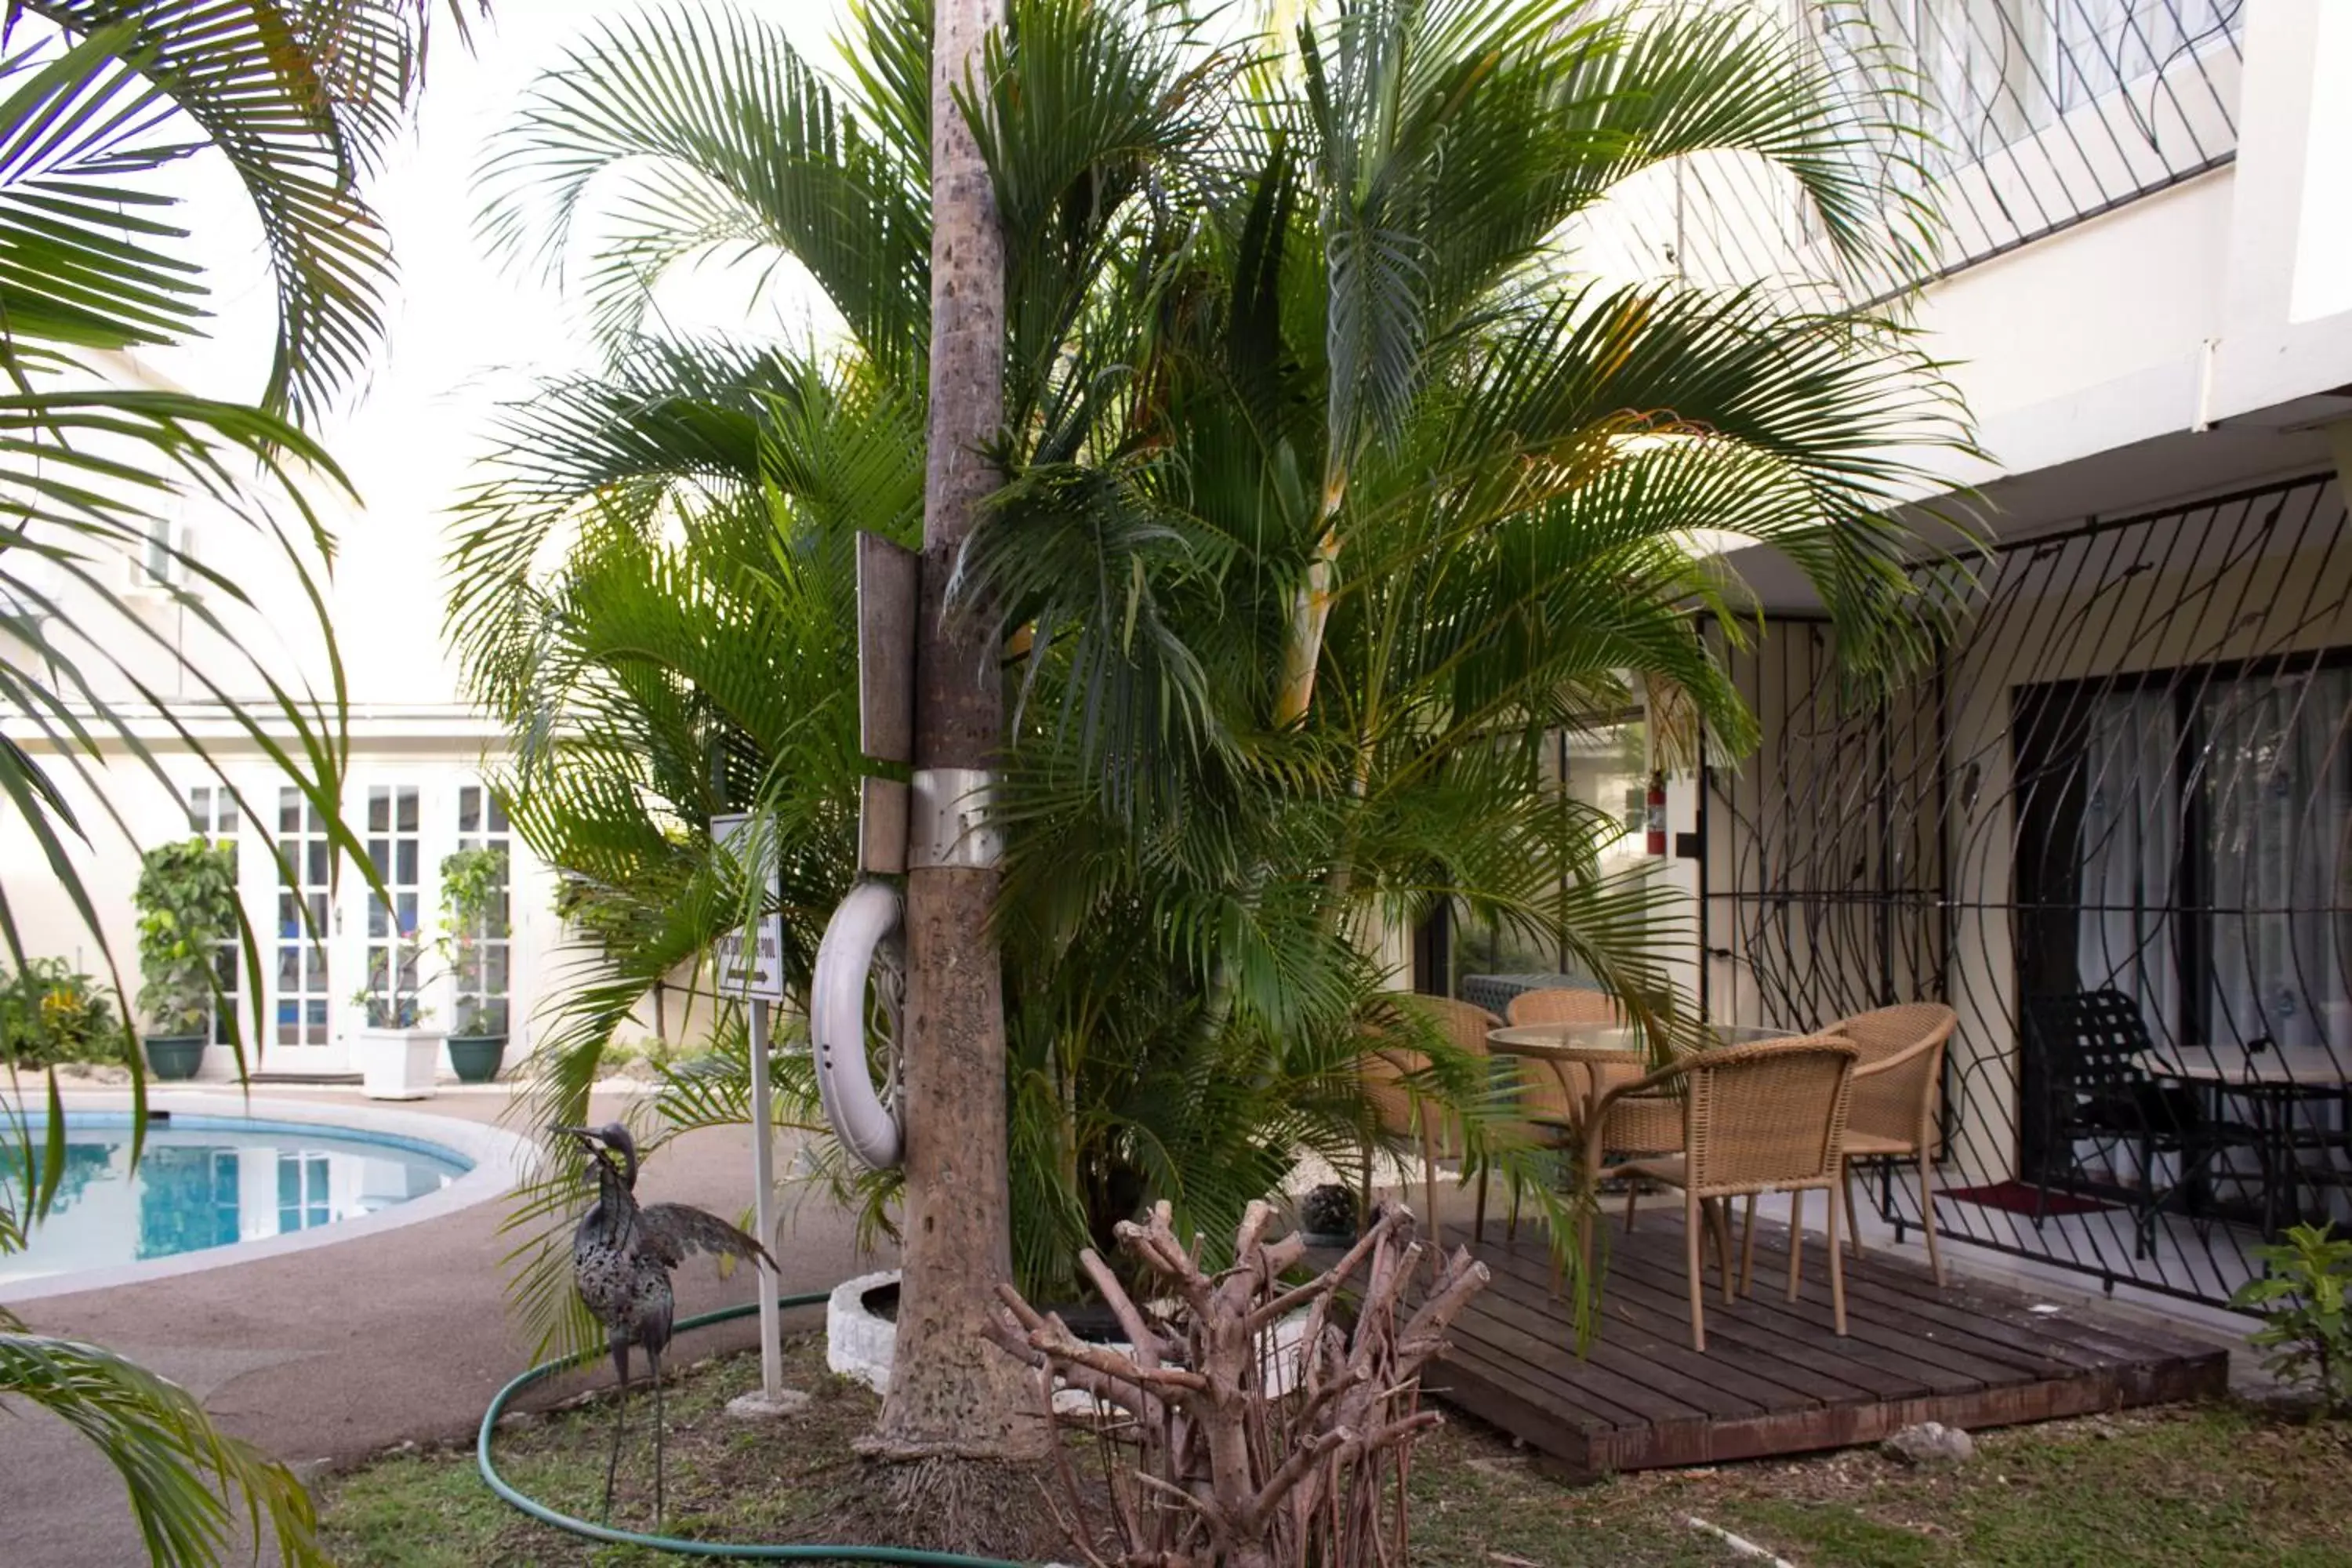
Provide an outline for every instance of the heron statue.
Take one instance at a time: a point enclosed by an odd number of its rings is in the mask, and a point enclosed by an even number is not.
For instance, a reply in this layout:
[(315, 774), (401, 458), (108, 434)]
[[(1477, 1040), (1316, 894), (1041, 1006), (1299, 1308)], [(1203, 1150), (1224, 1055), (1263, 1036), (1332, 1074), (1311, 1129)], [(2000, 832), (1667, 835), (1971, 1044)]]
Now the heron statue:
[(695, 1251), (775, 1264), (761, 1241), (724, 1220), (688, 1205), (667, 1203), (640, 1205), (634, 1192), (640, 1164), (633, 1136), (617, 1121), (599, 1128), (563, 1127), (554, 1130), (577, 1140), (596, 1165), (598, 1199), (575, 1229), (572, 1245), (574, 1283), (581, 1299), (605, 1329), (619, 1384), (620, 1400), (604, 1486), (604, 1514), (609, 1521), (617, 1464), (625, 1429), (632, 1344), (643, 1351), (650, 1369), (655, 1398), (656, 1522), (657, 1530), (664, 1512), (662, 1357), (672, 1333), (675, 1300), (670, 1273)]

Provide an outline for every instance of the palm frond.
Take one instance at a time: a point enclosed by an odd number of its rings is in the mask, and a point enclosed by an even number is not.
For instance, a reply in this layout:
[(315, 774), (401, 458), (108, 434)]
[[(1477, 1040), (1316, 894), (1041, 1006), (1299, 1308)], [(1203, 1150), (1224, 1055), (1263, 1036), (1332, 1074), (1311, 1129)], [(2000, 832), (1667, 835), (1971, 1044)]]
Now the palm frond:
[[(382, 332), (382, 292), (392, 273), (388, 240), (356, 183), (380, 161), (421, 78), (434, 0), (263, 0), (225, 6), (214, 0), (11, 0), (8, 15), (32, 14), (84, 43), (102, 43), (103, 62), (89, 61), (84, 108), (113, 103), (118, 113), (75, 121), (82, 140), (79, 165), (51, 168), (36, 193), (85, 210), (120, 198), (123, 174), (187, 149), (159, 138), (174, 131), (218, 152), (236, 174), (259, 218), (276, 279), (277, 344), (263, 405), (299, 416), (311, 414), (358, 377)], [(462, 35), (466, 13), (458, 0), (449, 0)], [(156, 196), (130, 198), (152, 208)]]
[(483, 232), (499, 251), (560, 277), (595, 184), (625, 182), (614, 205), (619, 238), (595, 251), (586, 277), (597, 330), (614, 341), (636, 331), (649, 289), (663, 270), (681, 258), (715, 248), (789, 258), (805, 268), (840, 312), (867, 359), (909, 392), (919, 393), (929, 336), (928, 171), (907, 163), (905, 126), (873, 130), (771, 23), (715, 5), (681, 11), (650, 11), (597, 25), (559, 67), (541, 76), (483, 164)]
[(284, 1563), (325, 1565), (310, 1497), (292, 1474), (249, 1446), (218, 1432), (195, 1399), (175, 1384), (100, 1347), (25, 1332), (0, 1312), (0, 1397), (26, 1400), (64, 1421), (92, 1443), (123, 1479), (137, 1523), (152, 1562), (166, 1568), (205, 1568), (220, 1562), (242, 1529), (258, 1547), (266, 1539)]

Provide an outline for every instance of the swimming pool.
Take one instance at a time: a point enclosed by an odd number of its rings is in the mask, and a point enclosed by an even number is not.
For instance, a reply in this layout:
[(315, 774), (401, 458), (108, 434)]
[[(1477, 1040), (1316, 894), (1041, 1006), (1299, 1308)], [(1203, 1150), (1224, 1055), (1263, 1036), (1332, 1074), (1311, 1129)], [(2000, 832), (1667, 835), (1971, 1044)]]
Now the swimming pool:
[[(70, 1110), (67, 1113), (66, 1168), (47, 1220), (32, 1233), (27, 1251), (0, 1257), (0, 1285), (230, 1247), (323, 1227), (395, 1206), (442, 1190), (473, 1167), (467, 1157), (425, 1140), (319, 1124), (178, 1113), (151, 1121), (142, 1158), (134, 1172), (130, 1165), (131, 1118), (125, 1112)], [(13, 1194), (20, 1172), (0, 1169), (0, 1190)], [(47, 1123), (37, 1116), (30, 1124), (37, 1141)]]

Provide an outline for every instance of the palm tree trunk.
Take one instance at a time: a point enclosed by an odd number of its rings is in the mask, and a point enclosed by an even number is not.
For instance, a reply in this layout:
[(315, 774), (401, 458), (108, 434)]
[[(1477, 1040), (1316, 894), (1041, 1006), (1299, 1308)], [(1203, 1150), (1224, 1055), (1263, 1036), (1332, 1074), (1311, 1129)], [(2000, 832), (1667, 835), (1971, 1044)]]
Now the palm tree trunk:
[(1277, 729), (1302, 721), (1311, 703), (1321, 644), (1330, 608), (1332, 578), (1340, 544), (1336, 518), (1345, 493), (1346, 475), (1338, 473), (1326, 481), (1320, 517), (1322, 528), (1305, 583), (1294, 593), (1291, 621), (1275, 715)]
[[(927, 855), (919, 822), (911, 842), (907, 901), (906, 1240), (893, 1375), (871, 1451), (893, 1459), (1003, 1459), (1043, 1456), (1048, 1436), (1019, 1364), (994, 1348), (985, 1331), (996, 1285), (1012, 1278), (1004, 1030), (999, 957), (987, 928), (1001, 872), (968, 855)], [(945, 585), (982, 503), (1002, 481), (983, 453), (1003, 425), (1003, 247), (986, 168), (950, 89), (977, 73), (987, 29), (1003, 23), (1004, 0), (940, 0), (934, 50), (932, 302), (925, 534), (917, 631), (915, 760), (919, 781), (987, 768), (1002, 745), (1003, 700), (997, 654), (980, 616), (944, 617)]]

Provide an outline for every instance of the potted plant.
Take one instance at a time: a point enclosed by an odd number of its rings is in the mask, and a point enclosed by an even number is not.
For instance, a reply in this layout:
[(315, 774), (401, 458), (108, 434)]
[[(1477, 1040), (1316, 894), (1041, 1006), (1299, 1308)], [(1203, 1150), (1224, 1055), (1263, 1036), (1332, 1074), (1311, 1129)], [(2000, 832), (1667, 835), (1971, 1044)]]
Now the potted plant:
[(402, 951), (387, 955), (388, 971), (371, 973), (372, 985), (354, 994), (351, 1000), (363, 1010), (365, 1023), (354, 1037), (361, 1063), (363, 1092), (370, 1098), (398, 1100), (424, 1099), (433, 1095), (444, 1036), (428, 1026), (431, 1014), (419, 996), (420, 935), (404, 931)]
[(1360, 1218), (1357, 1194), (1347, 1186), (1328, 1183), (1318, 1185), (1306, 1194), (1297, 1207), (1302, 1240), (1311, 1247), (1345, 1247), (1352, 1245), (1358, 1237)]
[(143, 1041), (148, 1067), (159, 1079), (193, 1079), (201, 1063), (220, 988), (217, 968), (222, 944), (232, 938), (237, 921), (235, 847), (197, 837), (152, 847), (143, 854), (133, 901), (138, 918), (138, 942), (142, 984), (138, 1005), (151, 1024)]
[(488, 942), (506, 937), (508, 854), (501, 847), (457, 851), (441, 861), (441, 898), (446, 929), (441, 946), (458, 989), (453, 1027), (446, 1043), (451, 1063), (461, 1082), (480, 1083), (495, 1080), (508, 1039), (507, 1001), (502, 997), (486, 998)]

